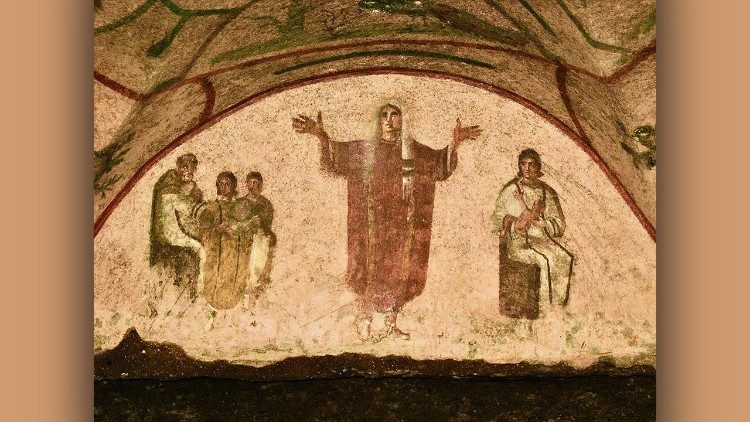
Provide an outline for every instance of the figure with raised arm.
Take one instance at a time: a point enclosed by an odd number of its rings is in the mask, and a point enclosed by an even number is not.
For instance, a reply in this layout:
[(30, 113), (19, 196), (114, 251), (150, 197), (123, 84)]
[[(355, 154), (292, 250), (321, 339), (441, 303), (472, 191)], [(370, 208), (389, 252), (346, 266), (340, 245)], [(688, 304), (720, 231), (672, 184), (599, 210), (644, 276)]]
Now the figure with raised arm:
[(302, 115), (293, 119), (293, 127), (297, 132), (314, 135), (319, 142), (322, 171), (346, 178), (348, 187), (348, 260), (346, 280), (351, 289), (357, 294), (360, 313), (357, 323), (358, 332), (363, 340), (374, 336), (370, 329), (374, 312), (384, 313), (385, 329), (376, 338), (391, 336), (408, 341), (410, 335), (397, 327), (397, 317), (403, 306), (420, 294), (425, 287), (428, 265), (436, 182), (448, 179), (456, 168), (458, 147), (463, 141), (477, 138), (482, 131), (476, 126), (463, 127), (458, 118), (454, 129), (452, 141), (441, 149), (433, 149), (414, 140), (409, 134), (403, 108), (394, 102), (389, 102), (378, 109), (375, 139), (344, 142), (332, 140), (324, 129), (321, 112), (314, 118)]

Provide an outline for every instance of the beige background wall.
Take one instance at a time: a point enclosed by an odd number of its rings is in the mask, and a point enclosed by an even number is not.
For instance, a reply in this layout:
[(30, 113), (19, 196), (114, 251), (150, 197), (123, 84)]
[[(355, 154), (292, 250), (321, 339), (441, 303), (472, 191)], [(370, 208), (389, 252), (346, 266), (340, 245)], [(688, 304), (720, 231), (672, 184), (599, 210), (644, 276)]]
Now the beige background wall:
[[(209, 360), (220, 358), (259, 365), (300, 354), (318, 355), (348, 352), (407, 355), (420, 359), (433, 358), (480, 359), (498, 363), (526, 361), (552, 364), (560, 361), (583, 367), (606, 355), (620, 363), (655, 363), (656, 247), (602, 172), (574, 142), (532, 111), (499, 96), (455, 82), (417, 77), (384, 75), (350, 78), (289, 90), (252, 105), (228, 117), (178, 147), (149, 171), (115, 210), (95, 240), (95, 350), (113, 348), (127, 328), (133, 325), (144, 339), (177, 343), (194, 357)], [(428, 282), (423, 294), (405, 306), (399, 324), (413, 335), (411, 341), (385, 340), (379, 343), (361, 343), (354, 332), (354, 296), (345, 285), (346, 251), (346, 180), (321, 174), (316, 140), (293, 132), (290, 118), (298, 113), (313, 114), (320, 110), (331, 137), (342, 140), (358, 139), (372, 133), (373, 110), (392, 97), (404, 105), (411, 131), (416, 140), (436, 148), (447, 145), (456, 116), (465, 124), (478, 124), (485, 130), (479, 139), (461, 145), (458, 168), (449, 180), (437, 184)], [(196, 178), (207, 199), (215, 197), (214, 178), (222, 170), (234, 170), (241, 181), (248, 170), (258, 170), (265, 176), (265, 192), (276, 208), (275, 230), (279, 239), (271, 287), (261, 299), (252, 315), (238, 308), (220, 316), (213, 330), (203, 331), (209, 309), (201, 298), (191, 306), (169, 282), (156, 320), (147, 319), (144, 289), (163, 275), (147, 267), (151, 190), (158, 177), (174, 165), (175, 157), (186, 152), (196, 153), (200, 162)], [(517, 153), (525, 147), (535, 147), (542, 155), (546, 182), (558, 191), (569, 227), (563, 241), (577, 257), (567, 313), (557, 313), (528, 324), (506, 319), (497, 314), (497, 239), (492, 234), (489, 220), (499, 188), (514, 176)]]

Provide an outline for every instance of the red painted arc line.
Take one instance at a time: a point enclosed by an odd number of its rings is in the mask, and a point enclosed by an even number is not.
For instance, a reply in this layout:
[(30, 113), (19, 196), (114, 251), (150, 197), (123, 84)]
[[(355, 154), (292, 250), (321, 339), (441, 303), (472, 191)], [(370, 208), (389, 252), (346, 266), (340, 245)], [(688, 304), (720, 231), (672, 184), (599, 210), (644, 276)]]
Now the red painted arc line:
[(640, 51), (639, 52), (634, 59), (624, 66), (620, 68), (610, 75), (602, 80), (607, 83), (614, 83), (632, 71), (636, 67), (651, 56), (656, 54), (656, 39), (654, 39), (648, 46)]
[[(524, 57), (535, 61), (544, 62), (556, 66), (559, 63), (548, 58), (523, 51), (491, 44), (444, 40), (425, 40), (370, 40), (304, 49), (284, 52), (246, 61), (241, 63), (207, 72), (195, 77), (211, 76), (240, 68), (253, 66), (273, 60), (286, 58), (291, 56), (306, 55), (314, 53), (339, 50), (348, 48), (367, 47), (382, 45), (397, 45), (401, 44), (418, 45), (442, 45), (500, 52)], [(612, 78), (617, 78), (619, 74), (628, 72), (647, 57), (655, 53), (655, 38), (650, 45), (638, 53), (636, 58), (609, 76), (602, 76), (577, 66), (563, 63), (562, 65), (569, 69), (607, 83)]]
[(570, 118), (577, 130), (579, 135), (586, 143), (590, 145), (590, 141), (583, 128), (574, 109), (573, 108), (571, 99), (567, 89), (567, 69), (563, 66), (559, 66), (556, 70), (555, 75), (558, 90), (562, 101)]
[[(204, 78), (239, 69), (290, 57), (329, 51), (334, 51), (348, 48), (367, 47), (382, 45), (443, 45), (463, 47), (502, 52), (527, 58), (531, 60), (557, 65), (557, 63), (545, 57), (513, 49), (490, 44), (442, 40), (370, 40), (364, 41), (317, 47), (280, 53), (246, 61), (241, 63), (210, 71), (184, 80), (179, 83), (171, 85), (161, 91), (148, 94), (140, 94), (96, 72), (95, 75), (100, 82), (131, 98), (138, 99), (147, 98), (157, 93), (171, 90), (185, 84)], [(656, 52), (654, 39), (650, 45), (639, 52), (631, 62), (619, 69), (609, 76), (601, 76), (580, 67), (563, 63), (562, 65), (569, 69), (606, 83), (612, 83), (627, 74), (641, 62)]]
[(193, 136), (235, 112), (262, 99), (286, 90), (320, 82), (328, 81), (346, 77), (385, 74), (395, 74), (415, 76), (423, 76), (460, 82), (491, 92), (514, 101), (530, 109), (548, 121), (567, 135), (596, 162), (639, 220), (654, 241), (657, 239), (655, 230), (621, 182), (595, 150), (567, 125), (542, 107), (524, 97), (506, 89), (460, 75), (439, 71), (430, 71), (393, 67), (378, 67), (374, 68), (338, 71), (320, 75), (307, 77), (299, 80), (285, 83), (265, 90), (250, 96), (230, 106), (207, 119), (200, 122), (165, 146), (138, 169), (110, 202), (97, 219), (94, 225), (94, 237), (96, 237), (106, 221), (117, 206), (151, 167), (173, 150)]
[(216, 97), (216, 93), (212, 82), (207, 78), (202, 78), (199, 82), (202, 89), (203, 89), (206, 96), (206, 101), (204, 105), (204, 108), (199, 117), (198, 121), (202, 122), (208, 119), (212, 114), (215, 103)]
[(563, 66), (559, 66), (556, 72), (556, 78), (558, 90), (562, 100), (570, 117), (578, 131), (582, 142), (586, 144), (587, 148), (584, 148), (602, 170), (611, 180), (615, 188), (625, 200), (628, 204), (641, 224), (647, 231), (653, 240), (656, 241), (656, 231), (652, 224), (638, 206), (632, 196), (596, 149), (594, 149), (573, 108), (570, 96), (567, 87), (567, 70)]
[(145, 95), (139, 93), (111, 79), (97, 71), (94, 71), (94, 78), (98, 81), (104, 85), (126, 97), (139, 101), (145, 98)]
[[(343, 49), (368, 47), (390, 45), (436, 45), (443, 46), (462, 47), (500, 52), (521, 56), (532, 60), (551, 63), (554, 63), (545, 57), (536, 55), (523, 51), (491, 44), (446, 40), (440, 40), (418, 39), (414, 40), (402, 39), (397, 39), (393, 40), (367, 40), (308, 48), (291, 51), (285, 51), (258, 58), (245, 61), (240, 63), (208, 72), (204, 75), (211, 76), (240, 68), (253, 66), (274, 60), (322, 52), (334, 51)], [(590, 73), (584, 69), (580, 69), (581, 72)]]

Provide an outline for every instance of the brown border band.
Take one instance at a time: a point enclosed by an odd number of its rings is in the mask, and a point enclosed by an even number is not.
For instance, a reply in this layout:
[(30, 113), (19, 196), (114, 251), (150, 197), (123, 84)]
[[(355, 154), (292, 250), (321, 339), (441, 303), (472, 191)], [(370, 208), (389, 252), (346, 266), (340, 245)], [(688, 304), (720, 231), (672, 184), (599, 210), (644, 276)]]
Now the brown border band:
[(483, 360), (430, 359), (420, 360), (398, 355), (375, 356), (355, 353), (345, 353), (338, 355), (288, 357), (261, 367), (221, 360), (203, 361), (190, 356), (178, 344), (144, 341), (134, 328), (129, 328), (120, 343), (114, 348), (94, 353), (95, 378), (100, 380), (133, 379), (180, 379), (198, 377), (206, 377), (260, 381), (283, 381), (317, 379), (331, 379), (363, 376), (370, 377), (394, 376), (405, 377), (423, 376), (432, 377), (453, 377), (467, 379), (530, 376), (534, 377), (549, 376), (561, 377), (606, 375), (613, 376), (636, 375), (656, 375), (655, 365), (643, 364), (621, 367), (616, 365), (611, 357), (604, 357), (584, 368), (577, 369), (565, 363), (549, 365), (528, 362), (510, 363), (489, 363)]
[(571, 120), (578, 131), (579, 136), (588, 144), (591, 145), (590, 140), (586, 134), (573, 108), (571, 99), (567, 89), (567, 69), (561, 65), (556, 68), (555, 75), (557, 86), (562, 102), (563, 102)]
[(204, 78), (199, 81), (200, 85), (204, 92), (206, 96), (206, 101), (204, 105), (204, 109), (201, 113), (199, 117), (198, 121), (201, 122), (208, 119), (212, 115), (215, 104), (216, 98), (216, 94), (214, 86), (212, 82), (208, 78)]
[[(590, 139), (586, 133), (572, 105), (571, 99), (567, 89), (567, 74), (568, 70), (563, 66), (559, 66), (556, 71), (556, 81), (560, 96), (570, 117), (577, 129), (581, 140), (587, 144), (590, 150), (589, 154), (611, 180), (614, 186), (629, 205), (641, 224), (646, 230), (654, 241), (656, 241), (656, 230), (652, 223), (649, 221), (637, 205), (627, 189), (622, 184), (617, 176), (611, 169), (599, 153), (591, 144)], [(639, 210), (637, 211), (633, 208), (634, 206)], [(617, 179), (617, 183), (613, 182)]]
[(386, 74), (396, 74), (414, 76), (422, 76), (459, 82), (494, 93), (523, 105), (544, 118), (566, 134), (594, 160), (617, 190), (654, 241), (656, 241), (656, 231), (620, 180), (598, 153), (582, 137), (551, 113), (530, 100), (507, 89), (463, 76), (440, 71), (432, 71), (393, 67), (378, 67), (362, 69), (337, 71), (321, 75), (307, 77), (270, 88), (250, 96), (238, 102), (207, 119), (200, 122), (165, 146), (138, 169), (110, 202), (97, 219), (94, 225), (94, 237), (96, 237), (108, 218), (117, 206), (149, 169), (170, 152), (193, 136), (240, 109), (271, 95), (290, 89), (321, 82), (347, 77)]
[(489, 44), (440, 40), (372, 40), (317, 47), (291, 51), (287, 51), (250, 60), (233, 65), (211, 71), (185, 79), (180, 82), (166, 87), (162, 90), (147, 94), (141, 94), (95, 71), (95, 76), (99, 81), (120, 93), (134, 99), (144, 99), (159, 92), (167, 91), (188, 83), (194, 82), (200, 79), (242, 68), (249, 67), (285, 58), (359, 47), (371, 47), (381, 45), (432, 45), (462, 47), (499, 52), (520, 56), (536, 61), (561, 66), (608, 84), (615, 82), (631, 71), (639, 64), (652, 55), (656, 54), (656, 38), (647, 47), (640, 51), (632, 61), (617, 70), (609, 76), (601, 76), (580, 67), (562, 63), (557, 63), (545, 57), (510, 48)]
[(94, 73), (94, 78), (102, 84), (126, 97), (139, 101), (147, 97), (143, 94), (139, 93), (125, 86), (95, 70)]
[(653, 55), (656, 55), (656, 39), (654, 39), (647, 47), (643, 49), (627, 64), (617, 70), (609, 76), (601, 79), (602, 81), (610, 84), (616, 82), (626, 75), (641, 63)]

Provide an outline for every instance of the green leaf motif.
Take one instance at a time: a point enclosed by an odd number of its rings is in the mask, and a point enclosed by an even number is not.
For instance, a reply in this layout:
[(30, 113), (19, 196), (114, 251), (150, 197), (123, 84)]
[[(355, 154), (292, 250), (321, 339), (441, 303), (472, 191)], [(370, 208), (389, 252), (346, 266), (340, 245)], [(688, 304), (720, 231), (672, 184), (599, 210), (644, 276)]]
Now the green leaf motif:
[(654, 6), (650, 13), (641, 20), (636, 27), (633, 33), (633, 37), (635, 37), (646, 34), (653, 29), (656, 25), (656, 7)]
[(97, 151), (94, 151), (94, 192), (104, 198), (106, 194), (122, 177), (122, 175), (111, 175), (112, 170), (123, 161), (125, 155), (130, 150), (129, 145), (135, 135), (131, 133), (126, 136)]
[(179, 33), (187, 22), (189, 21), (190, 17), (185, 17), (183, 16), (166, 36), (154, 44), (148, 49), (147, 53), (149, 57), (159, 57), (172, 43), (175, 38)]
[(491, 64), (476, 60), (453, 55), (416, 50), (377, 50), (375, 51), (362, 51), (341, 55), (329, 57), (302, 63), (276, 70), (273, 74), (278, 75), (306, 67), (344, 60), (364, 57), (391, 56), (418, 57), (454, 61), (469, 65), (490, 69), (496, 69)]

